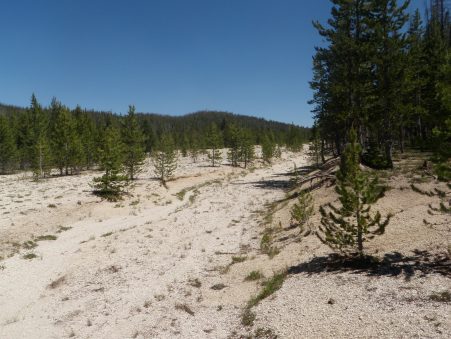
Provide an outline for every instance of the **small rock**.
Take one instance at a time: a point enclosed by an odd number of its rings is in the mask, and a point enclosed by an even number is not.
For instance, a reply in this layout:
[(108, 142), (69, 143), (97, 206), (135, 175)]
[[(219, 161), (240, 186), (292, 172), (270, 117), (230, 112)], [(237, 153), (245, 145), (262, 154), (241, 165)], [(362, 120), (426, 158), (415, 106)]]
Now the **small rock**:
[(327, 303), (331, 305), (335, 304), (336, 301), (334, 300), (336, 299), (330, 298)]

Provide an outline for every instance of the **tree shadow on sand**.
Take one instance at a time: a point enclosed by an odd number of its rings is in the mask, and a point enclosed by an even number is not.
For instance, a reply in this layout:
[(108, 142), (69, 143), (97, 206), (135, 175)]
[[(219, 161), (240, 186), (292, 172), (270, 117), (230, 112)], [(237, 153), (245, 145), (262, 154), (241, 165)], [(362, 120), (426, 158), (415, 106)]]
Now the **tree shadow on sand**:
[[(255, 187), (263, 189), (268, 189), (283, 190), (287, 191), (291, 189), (296, 186), (296, 178), (300, 178), (304, 177), (316, 169), (316, 167), (312, 166), (304, 166), (299, 168), (295, 171), (289, 171), (282, 173), (278, 173), (272, 174), (270, 178), (265, 180), (261, 180), (252, 182), (249, 182), (243, 183), (247, 185), (252, 185)], [(237, 182), (233, 184), (243, 184), (241, 183)]]
[(451, 277), (451, 259), (446, 253), (437, 254), (433, 254), (427, 251), (414, 250), (413, 255), (407, 256), (397, 252), (388, 253), (381, 259), (369, 256), (362, 258), (352, 258), (346, 257), (336, 254), (331, 254), (327, 256), (316, 257), (307, 262), (289, 268), (288, 273), (295, 274), (305, 273), (309, 275), (326, 272), (335, 273), (340, 273), (349, 272), (355, 274), (362, 274), (368, 276), (389, 276), (394, 277), (403, 276), (406, 280), (410, 280), (414, 275), (424, 276), (435, 273), (440, 274), (447, 277)]

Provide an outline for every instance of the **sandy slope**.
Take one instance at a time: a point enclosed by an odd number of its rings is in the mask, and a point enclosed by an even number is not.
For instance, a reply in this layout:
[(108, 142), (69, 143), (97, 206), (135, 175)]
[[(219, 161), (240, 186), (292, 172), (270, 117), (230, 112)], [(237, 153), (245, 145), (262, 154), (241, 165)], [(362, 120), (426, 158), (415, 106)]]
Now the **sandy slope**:
[[(239, 315), (243, 304), (258, 287), (254, 284), (242, 283), (242, 277), (247, 271), (236, 274), (232, 266), (229, 274), (223, 274), (221, 267), (229, 265), (232, 256), (253, 250), (259, 242), (259, 218), (256, 213), (264, 204), (285, 196), (283, 191), (267, 185), (266, 180), (289, 180), (283, 173), (292, 168), (294, 160), (298, 166), (306, 163), (303, 155), (284, 154), (284, 158), (271, 167), (247, 171), (226, 166), (215, 168), (208, 167), (205, 161), (195, 165), (184, 159), (177, 174), (178, 179), (170, 183), (168, 191), (150, 178), (151, 173), (143, 173), (132, 191), (133, 195), (118, 204), (99, 201), (89, 193), (89, 185), (94, 173), (73, 177), (54, 178), (36, 184), (20, 176), (2, 177), (0, 182), (2, 215), (0, 221), (0, 245), (2, 255), (10, 257), (0, 262), (3, 268), (0, 272), (0, 338), (59, 338), (66, 337), (89, 338), (168, 338), (178, 335), (185, 338), (226, 338), (239, 324)], [(25, 241), (47, 234), (58, 235), (56, 240), (39, 241), (36, 248), (27, 250), (19, 246)], [(22, 257), (28, 253), (34, 253), (38, 257), (29, 261)], [(186, 193), (181, 200), (174, 195), (184, 189)], [(220, 283), (227, 285), (221, 289), (210, 289)]]
[[(397, 164), (397, 170), (385, 179), (391, 188), (375, 207), (384, 214), (395, 214), (386, 233), (367, 244), (368, 253), (387, 260), (390, 265), (378, 271), (328, 266), (331, 250), (311, 235), (301, 240), (298, 228), (290, 228), (290, 205), (285, 190), (294, 164), (301, 166), (307, 162), (305, 155), (286, 153), (273, 166), (252, 170), (234, 169), (228, 166), (210, 168), (205, 159), (196, 165), (183, 158), (175, 181), (169, 183), (168, 190), (152, 179), (149, 171), (142, 173), (131, 195), (118, 204), (103, 202), (90, 194), (89, 182), (96, 173), (88, 173), (75, 177), (63, 177), (35, 183), (22, 176), (0, 177), (0, 254), (7, 259), (0, 262), (0, 338), (241, 338), (251, 336), (262, 338), (365, 338), (451, 338), (451, 303), (430, 299), (434, 294), (451, 291), (450, 266), (451, 222), (449, 214), (430, 211), (429, 203), (437, 207), (441, 198), (417, 193), (409, 185), (414, 182), (423, 191), (448, 190), (444, 184), (416, 176), (421, 163)], [(253, 326), (246, 327), (241, 324), (241, 314), (248, 300), (262, 289), (261, 281), (243, 281), (250, 271), (259, 270), (268, 278), (276, 272), (287, 269), (289, 273), (281, 289), (252, 309), (256, 317)], [(264, 226), (273, 226), (273, 244), (281, 252), (272, 259), (259, 250)], [(337, 198), (332, 187), (324, 187), (313, 192), (316, 208)], [(57, 240), (38, 241), (35, 249), (24, 249), (23, 243), (43, 235), (57, 235)], [(316, 212), (311, 221), (311, 229), (318, 228), (320, 217)], [(29, 261), (22, 257), (30, 252), (38, 257)], [(245, 261), (231, 264), (234, 257)]]

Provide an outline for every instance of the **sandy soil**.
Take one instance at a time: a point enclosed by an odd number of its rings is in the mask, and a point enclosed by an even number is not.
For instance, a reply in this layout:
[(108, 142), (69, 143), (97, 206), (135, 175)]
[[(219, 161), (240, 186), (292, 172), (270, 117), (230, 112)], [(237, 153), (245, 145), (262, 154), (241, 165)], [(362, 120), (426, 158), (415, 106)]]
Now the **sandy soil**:
[[(1, 177), (2, 207), (3, 212), (0, 227), (1, 250), (4, 257), (12, 256), (1, 262), (0, 287), (0, 338), (50, 338), (73, 337), (85, 338), (170, 337), (227, 337), (238, 322), (242, 304), (257, 287), (240, 281), (231, 288), (224, 277), (224, 267), (231, 263), (231, 257), (247, 251), (258, 242), (258, 213), (265, 204), (283, 196), (285, 192), (266, 186), (265, 180), (280, 179), (289, 180), (282, 174), (296, 162), (299, 166), (306, 162), (303, 155), (284, 154), (283, 158), (272, 166), (252, 170), (236, 169), (226, 166), (211, 168), (205, 160), (193, 165), (189, 159), (183, 159), (176, 175), (178, 179), (169, 183), (168, 191), (156, 181), (150, 179), (152, 172), (142, 173), (130, 197), (118, 203), (107, 203), (91, 195), (89, 184), (96, 173), (86, 173), (79, 176), (54, 178), (35, 183), (22, 175)], [(24, 241), (35, 240), (37, 247), (24, 250)], [(56, 235), (58, 239), (36, 241), (42, 235)], [(24, 259), (24, 255), (32, 253), (38, 257), (28, 260)], [(221, 283), (228, 286), (217, 289), (210, 288)]]
[[(349, 269), (330, 269), (326, 262), (331, 251), (312, 235), (300, 240), (298, 229), (289, 227), (289, 209), (293, 202), (286, 199), (293, 167), (307, 164), (306, 155), (285, 152), (272, 166), (257, 165), (254, 170), (235, 169), (229, 166), (209, 167), (206, 158), (194, 165), (189, 159), (182, 159), (174, 181), (166, 189), (153, 179), (150, 169), (144, 172), (124, 200), (118, 203), (104, 202), (90, 194), (89, 184), (96, 172), (70, 177), (57, 177), (37, 183), (22, 175), (0, 177), (0, 255), (4, 257), (0, 264), (0, 338), (237, 338), (252, 335), (256, 337), (305, 338), (442, 338), (451, 337), (450, 303), (431, 300), (432, 294), (451, 290), (448, 261), (442, 261), (450, 244), (450, 215), (438, 213), (428, 214), (429, 202), (436, 206), (441, 199), (420, 194), (410, 188), (410, 179), (403, 172), (387, 179), (392, 188), (377, 206), (383, 213), (396, 213), (386, 233), (367, 245), (372, 254), (392, 259), (390, 269), (386, 273)], [(243, 281), (250, 271), (260, 270), (267, 278), (286, 268), (290, 273), (281, 289), (252, 309), (256, 316), (253, 326), (246, 327), (241, 324), (241, 315), (248, 300), (262, 288), (261, 281)], [(273, 245), (281, 252), (272, 258), (260, 251), (260, 242), (264, 229), (270, 225), (276, 229)], [(337, 199), (331, 187), (314, 191), (315, 206)], [(416, 184), (426, 190), (447, 188), (433, 181)], [(317, 227), (320, 219), (317, 213), (312, 219), (311, 228)], [(35, 254), (35, 258), (25, 259), (26, 254)], [(54, 234), (56, 240), (41, 237)]]

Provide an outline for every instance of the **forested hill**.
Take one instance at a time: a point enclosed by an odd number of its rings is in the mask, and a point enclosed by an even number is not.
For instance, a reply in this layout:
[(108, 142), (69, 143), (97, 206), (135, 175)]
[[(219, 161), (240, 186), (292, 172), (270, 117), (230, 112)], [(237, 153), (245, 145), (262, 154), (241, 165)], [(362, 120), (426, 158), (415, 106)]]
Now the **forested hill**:
[(202, 139), (209, 127), (214, 123), (223, 132), (224, 138), (224, 145), (228, 146), (227, 133), (228, 125), (236, 125), (251, 132), (255, 144), (261, 144), (262, 138), (266, 135), (270, 135), (273, 140), (277, 143), (296, 147), (308, 140), (310, 131), (309, 128), (273, 121), (269, 121), (265, 119), (219, 111), (200, 111), (180, 116), (173, 116), (142, 113), (138, 114), (138, 118), (146, 135), (157, 136), (164, 132), (170, 132), (175, 137), (177, 145), (182, 145), (185, 141), (182, 139), (198, 138)]
[[(78, 167), (87, 167), (96, 163), (99, 155), (98, 151), (104, 143), (105, 132), (110, 126), (122, 135), (126, 134), (126, 115), (83, 109), (77, 106), (73, 111), (54, 98), (48, 107), (43, 107), (33, 94), (29, 108), (0, 104), (0, 150), (4, 150), (0, 156), (0, 172), (7, 172), (16, 168), (25, 168), (33, 163), (36, 145), (42, 145), (38, 153), (49, 153), (49, 164), (60, 157), (57, 150), (63, 146), (67, 149), (74, 148), (73, 154), (79, 153)], [(173, 116), (144, 113), (135, 113), (135, 108), (130, 106), (128, 114), (132, 113), (136, 118), (137, 127), (143, 135), (143, 143), (147, 152), (151, 152), (159, 148), (163, 135), (169, 136), (176, 147), (182, 150), (185, 154), (187, 150), (210, 148), (212, 141), (211, 133), (217, 134), (216, 147), (230, 147), (243, 138), (253, 145), (267, 141), (273, 144), (285, 145), (292, 149), (298, 149), (309, 137), (309, 128), (247, 116), (215, 111), (203, 111), (180, 116)]]

